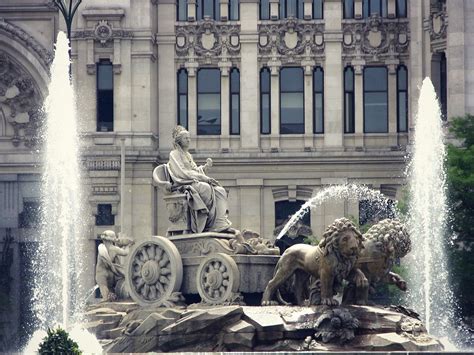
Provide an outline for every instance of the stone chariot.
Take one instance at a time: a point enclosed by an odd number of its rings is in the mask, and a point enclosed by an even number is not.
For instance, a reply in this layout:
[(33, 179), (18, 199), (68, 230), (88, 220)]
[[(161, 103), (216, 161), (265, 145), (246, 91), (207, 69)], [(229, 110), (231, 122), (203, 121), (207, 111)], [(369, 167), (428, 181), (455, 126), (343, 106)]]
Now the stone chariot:
[(153, 175), (154, 183), (164, 194), (170, 224), (166, 236), (153, 236), (149, 239), (138, 243), (131, 250), (126, 269), (126, 279), (131, 298), (142, 306), (158, 306), (169, 307), (182, 304), (186, 295), (199, 295), (203, 302), (210, 305), (225, 304), (243, 304), (245, 295), (263, 293), (268, 282), (273, 276), (274, 269), (279, 257), (279, 250), (268, 241), (260, 237), (257, 233), (248, 231), (222, 232), (205, 231), (201, 233), (192, 233), (190, 225), (190, 214), (186, 189), (175, 184), (169, 173), (167, 163), (154, 168)]

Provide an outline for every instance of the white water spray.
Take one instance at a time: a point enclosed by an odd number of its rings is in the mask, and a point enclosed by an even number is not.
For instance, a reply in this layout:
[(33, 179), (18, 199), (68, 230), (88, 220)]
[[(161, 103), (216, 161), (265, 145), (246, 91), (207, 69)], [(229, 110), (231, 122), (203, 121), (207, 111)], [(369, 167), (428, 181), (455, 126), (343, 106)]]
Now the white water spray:
[(438, 336), (446, 335), (453, 336), (457, 333), (453, 326), (455, 301), (449, 282), (447, 262), (445, 253), (448, 243), (445, 230), (448, 210), (446, 195), (446, 177), (444, 169), (444, 163), (446, 154), (445, 149), (440, 108), (434, 88), (429, 78), (425, 78), (421, 89), (415, 126), (413, 153), (409, 167), (408, 177), (410, 189), (409, 227), (413, 246), (411, 254), (408, 258), (410, 271), (408, 299), (411, 307), (419, 312), (429, 332)]

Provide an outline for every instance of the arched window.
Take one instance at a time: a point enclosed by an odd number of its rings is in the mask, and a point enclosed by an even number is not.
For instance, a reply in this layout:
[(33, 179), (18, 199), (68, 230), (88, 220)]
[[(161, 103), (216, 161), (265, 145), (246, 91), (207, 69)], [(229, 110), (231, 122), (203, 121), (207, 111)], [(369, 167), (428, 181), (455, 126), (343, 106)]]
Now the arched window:
[(313, 130), (316, 134), (320, 133), (324, 133), (324, 73), (322, 67), (316, 67), (313, 72), (313, 126)]
[(398, 132), (408, 132), (408, 76), (407, 69), (404, 65), (400, 65), (397, 70), (397, 124)]
[(198, 97), (197, 104), (197, 110), (198, 114), (197, 121), (197, 135), (217, 135), (221, 134), (221, 90), (220, 69), (199, 69), (197, 78), (198, 84), (197, 93)]
[(260, 12), (260, 20), (269, 20), (270, 18), (270, 4), (269, 0), (260, 0), (260, 8), (259, 6)]
[(234, 21), (240, 20), (239, 19), (239, 0), (229, 0), (229, 7), (228, 12), (229, 20)]
[(236, 135), (240, 134), (240, 73), (237, 68), (233, 68), (230, 73), (230, 135)]
[(177, 102), (178, 106), (177, 108), (178, 116), (178, 124), (188, 129), (188, 75), (186, 69), (180, 69), (177, 74), (177, 86), (178, 98)]
[(350, 19), (354, 18), (354, 0), (343, 0), (343, 18), (346, 19)]
[(400, 18), (404, 18), (407, 17), (407, 0), (397, 0), (396, 3), (396, 17)]
[(312, 18), (315, 19), (322, 19), (323, 17), (323, 0), (313, 0), (312, 7)]
[(114, 97), (113, 68), (112, 63), (108, 60), (101, 60), (97, 65), (97, 131), (113, 131), (114, 111), (113, 109), (114, 105)]
[(376, 13), (380, 15), (382, 17), (387, 17), (388, 10), (388, 6), (387, 1), (389, 0), (363, 0), (363, 17), (366, 18), (371, 16), (372, 14)]
[(353, 67), (349, 66), (345, 68), (344, 75), (344, 133), (355, 133), (355, 105), (354, 82), (354, 72)]
[(387, 75), (387, 71), (386, 67), (378, 66), (380, 67), (364, 67), (364, 133), (384, 133), (388, 132), (388, 96)]
[(265, 67), (260, 70), (260, 128), (261, 134), (271, 134), (271, 76), (269, 68)]
[(220, 1), (218, 0), (197, 0), (197, 20), (201, 20), (205, 18), (206, 17), (208, 17), (212, 19), (219, 20), (220, 18)]
[(177, 21), (187, 21), (187, 0), (178, 0), (177, 3)]
[(280, 74), (280, 134), (297, 134), (304, 133), (304, 84), (303, 69), (300, 67), (287, 67), (281, 69)]

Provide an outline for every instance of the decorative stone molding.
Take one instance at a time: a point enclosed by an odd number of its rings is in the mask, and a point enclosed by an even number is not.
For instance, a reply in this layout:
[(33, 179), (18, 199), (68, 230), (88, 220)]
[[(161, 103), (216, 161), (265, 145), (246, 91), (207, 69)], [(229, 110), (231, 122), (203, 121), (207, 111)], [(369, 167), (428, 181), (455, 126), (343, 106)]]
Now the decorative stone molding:
[(382, 61), (389, 59), (395, 59), (408, 54), (410, 35), (408, 21), (384, 19), (377, 14), (373, 14), (366, 22), (352, 21), (343, 23), (343, 56), (347, 59), (364, 60), (373, 62)]
[(443, 10), (443, 11), (432, 13), (428, 19), (428, 29), (430, 36), (431, 41), (439, 40), (441, 39), (445, 40), (447, 37), (448, 17), (447, 12)]
[(94, 185), (96, 186), (92, 186), (92, 191), (93, 195), (115, 195), (118, 193), (118, 189), (117, 185)]
[(78, 31), (73, 31), (71, 35), (72, 39), (92, 39), (101, 43), (102, 46), (106, 46), (107, 42), (111, 41), (115, 39), (120, 39), (133, 38), (133, 31), (118, 29), (113, 28), (112, 24), (105, 20), (99, 20), (93, 29), (82, 30)]
[(0, 32), (4, 31), (11, 37), (15, 40), (17, 40), (23, 44), (26, 48), (31, 48), (45, 66), (45, 67), (49, 67), (52, 62), (54, 56), (52, 52), (43, 47), (35, 38), (31, 36), (21, 28), (15, 25), (10, 23), (4, 19), (0, 17)]
[(303, 22), (299, 20), (290, 18), (276, 23), (267, 23), (259, 25), (259, 38), (258, 42), (259, 54), (262, 59), (266, 58), (272, 61), (279, 60), (284, 63), (294, 63), (311, 59), (315, 56), (323, 57), (324, 53), (324, 24)]
[(95, 159), (93, 160), (89, 160), (85, 161), (85, 165), (87, 169), (87, 170), (92, 171), (115, 170), (120, 170), (120, 160), (116, 159)]
[(206, 18), (205, 20), (190, 24), (176, 26), (176, 54), (178, 58), (188, 59), (209, 64), (214, 62), (236, 58), (240, 57), (240, 25), (235, 25), (220, 23)]
[(0, 51), (0, 112), (5, 120), (3, 130), (5, 135), (7, 130), (7, 125), (11, 126), (14, 132), (11, 139), (13, 146), (18, 146), (22, 140), (25, 145), (30, 148), (34, 146), (37, 140), (37, 133), (42, 120), (42, 115), (41, 106), (42, 100), (33, 78), (22, 68), (4, 51)]

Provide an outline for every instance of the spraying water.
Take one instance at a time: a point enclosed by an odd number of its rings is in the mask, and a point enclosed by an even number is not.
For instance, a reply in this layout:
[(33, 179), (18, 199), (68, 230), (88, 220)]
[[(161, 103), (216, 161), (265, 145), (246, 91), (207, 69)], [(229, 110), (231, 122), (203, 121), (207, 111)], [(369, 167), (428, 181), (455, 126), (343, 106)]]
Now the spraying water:
[(42, 198), (42, 217), (40, 238), (33, 262), (34, 279), (33, 292), (33, 309), (35, 316), (33, 327), (38, 330), (32, 339), (36, 341), (46, 329), (58, 326), (68, 329), (80, 320), (82, 313), (83, 290), (81, 286), (81, 271), (84, 267), (81, 263), (84, 254), (81, 241), (85, 237), (81, 230), (81, 199), (79, 156), (79, 141), (77, 131), (74, 92), (69, 76), (70, 59), (68, 53), (69, 46), (67, 37), (63, 32), (59, 32), (56, 44), (55, 57), (51, 67), (51, 81), (49, 87), (49, 94), (43, 107), (47, 117), (43, 126), (44, 155), (43, 159), (44, 165), (41, 190)]
[(408, 178), (410, 187), (409, 227), (413, 246), (413, 250), (409, 257), (410, 269), (410, 275), (409, 282), (411, 286), (408, 293), (410, 305), (420, 313), (429, 332), (438, 336), (457, 334), (453, 327), (455, 301), (449, 283), (449, 279), (445, 249), (448, 242), (445, 237), (446, 233), (446, 221), (448, 212), (446, 194), (446, 177), (444, 169), (445, 149), (440, 108), (435, 91), (430, 79), (426, 78), (423, 82), (418, 103), (418, 111), (415, 124), (413, 154), (409, 168)]
[(385, 211), (389, 209), (392, 214), (396, 214), (395, 209), (395, 205), (392, 205), (390, 200), (380, 192), (361, 185), (351, 184), (344, 185), (335, 185), (329, 186), (321, 190), (314, 196), (303, 204), (299, 210), (293, 215), (276, 238), (279, 239), (285, 235), (289, 229), (311, 209), (319, 206), (328, 201), (335, 199), (350, 199), (358, 201), (363, 199), (371, 202), (371, 206), (374, 210)]

